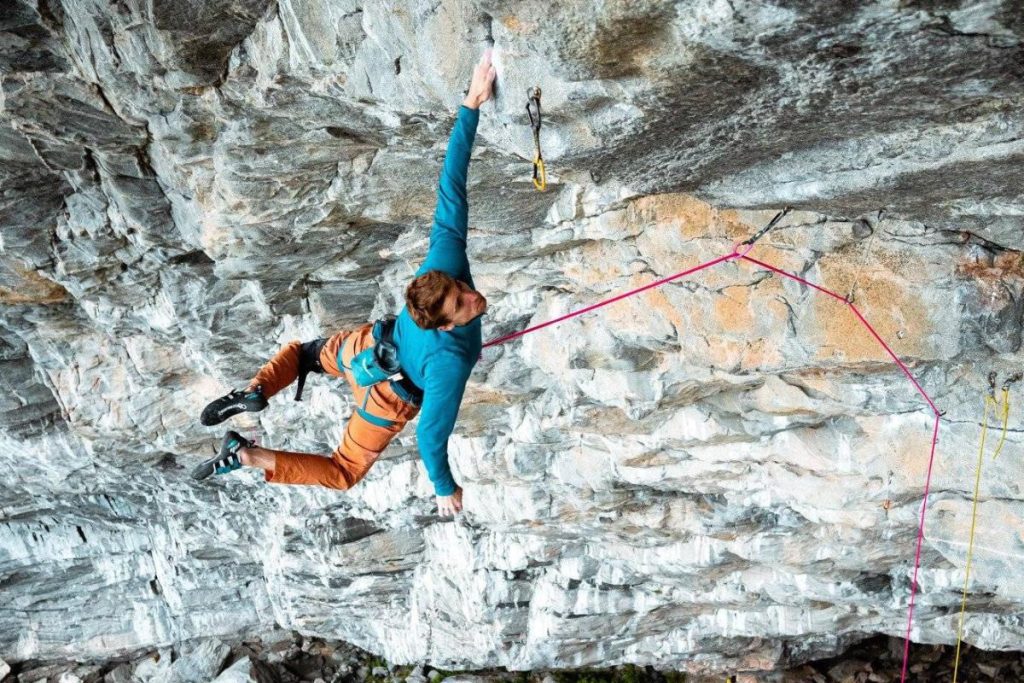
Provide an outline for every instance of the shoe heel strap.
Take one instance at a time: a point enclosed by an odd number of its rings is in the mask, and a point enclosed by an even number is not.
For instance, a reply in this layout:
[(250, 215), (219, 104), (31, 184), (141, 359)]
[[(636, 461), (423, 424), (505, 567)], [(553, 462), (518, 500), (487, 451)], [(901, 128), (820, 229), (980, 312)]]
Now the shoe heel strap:
[(232, 453), (227, 456), (219, 460), (215, 464), (215, 474), (225, 474), (242, 467), (241, 463), (237, 454)]
[(237, 453), (233, 452), (223, 458), (217, 461), (217, 465), (225, 464), (229, 467), (236, 468), (241, 466), (240, 458)]

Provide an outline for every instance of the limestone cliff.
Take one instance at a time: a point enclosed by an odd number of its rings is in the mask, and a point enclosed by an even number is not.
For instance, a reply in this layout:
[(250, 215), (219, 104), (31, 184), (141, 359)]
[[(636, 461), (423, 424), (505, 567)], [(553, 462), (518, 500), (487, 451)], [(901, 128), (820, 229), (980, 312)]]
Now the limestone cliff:
[[(1017, 0), (603, 2), (354, 0), (9, 0), (0, 11), (0, 653), (7, 662), (46, 657), (97, 658), (191, 639), (257, 633), (276, 626), (349, 641), (399, 662), (428, 661), (437, 666), (534, 668), (639, 663), (697, 671), (762, 670), (834, 653), (871, 634), (903, 635), (931, 432), (931, 412), (896, 365), (843, 304), (746, 262), (731, 262), (486, 352), (471, 381), (449, 454), (468, 509), (456, 523), (438, 519), (410, 429), (351, 493), (265, 485), (254, 471), (195, 483), (187, 471), (213, 449), (223, 431), (198, 425), (204, 403), (244, 383), (282, 341), (312, 338), (398, 310), (405, 285), (425, 253), (437, 179), (451, 122), (480, 50), (493, 43), (500, 66), (496, 99), (484, 105), (470, 175), (470, 253), (477, 285), (490, 299), (484, 335), (495, 338), (726, 253), (787, 204), (797, 209), (755, 247), (757, 258), (852, 298), (942, 410), (912, 639), (924, 643), (955, 641), (986, 374), (1020, 369), (1024, 276), (1024, 4)], [(1024, 484), (1019, 410), (1002, 456), (985, 464), (966, 640), (985, 649), (1016, 649), (1024, 637)], [(326, 452), (336, 444), (351, 406), (343, 387), (314, 376), (302, 404), (280, 395), (265, 412), (233, 419), (267, 446)], [(549, 191), (533, 190), (526, 90), (541, 86)]]

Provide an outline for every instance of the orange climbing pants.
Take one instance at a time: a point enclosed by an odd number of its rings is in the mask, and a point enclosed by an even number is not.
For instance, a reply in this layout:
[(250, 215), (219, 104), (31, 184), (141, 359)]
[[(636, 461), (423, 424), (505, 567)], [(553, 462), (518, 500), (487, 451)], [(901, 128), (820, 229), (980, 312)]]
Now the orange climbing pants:
[[(372, 323), (353, 330), (341, 332), (330, 337), (321, 350), (319, 359), (324, 372), (335, 377), (345, 377), (354, 394), (355, 408), (349, 420), (341, 443), (329, 457), (302, 453), (275, 451), (275, 468), (264, 473), (266, 481), (279, 484), (319, 485), (337, 489), (349, 489), (363, 478), (389, 443), (419, 411), (419, 406), (401, 397), (387, 380), (366, 388), (356, 384), (349, 368), (354, 356), (375, 343), (372, 334)], [(256, 375), (250, 386), (261, 385), (264, 396), (268, 399), (296, 380), (299, 370), (301, 342), (293, 341), (283, 347)]]

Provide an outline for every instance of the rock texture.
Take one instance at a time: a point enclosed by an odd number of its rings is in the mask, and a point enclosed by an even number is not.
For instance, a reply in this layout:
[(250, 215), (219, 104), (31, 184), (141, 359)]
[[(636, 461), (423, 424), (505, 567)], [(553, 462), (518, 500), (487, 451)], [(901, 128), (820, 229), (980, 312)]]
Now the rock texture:
[[(477, 283), (492, 303), (485, 334), (496, 337), (726, 253), (787, 203), (798, 208), (755, 249), (755, 257), (849, 295), (945, 412), (935, 459), (913, 639), (923, 644), (955, 641), (985, 375), (1019, 370), (1024, 286), (1024, 113), (1024, 6), (1018, 0), (841, 3), (728, 1), (567, 3), (456, 0), (376, 3), (316, 0), (13, 0), (0, 11), (0, 568), (0, 655), (5, 660), (108, 657), (201, 637), (238, 637), (280, 626), (314, 636), (345, 639), (397, 662), (427, 662), (444, 668), (548, 668), (637, 664), (700, 672), (768, 670), (835, 653), (872, 634), (903, 635), (928, 452), (931, 413), (898, 368), (842, 304), (749, 264), (729, 263), (485, 353), (471, 381), (450, 454), (468, 509), (456, 523), (438, 519), (410, 429), (352, 493), (264, 485), (252, 471), (197, 485), (186, 474), (220, 439), (196, 420), (204, 402), (245, 382), (281, 342), (320, 335), (398, 309), (403, 288), (425, 252), (436, 181), (451, 121), (481, 48), (493, 43), (500, 66), (496, 99), (484, 106), (471, 173), (470, 251)], [(1024, 521), (1019, 416), (1015, 411), (1003, 456), (985, 464), (965, 640), (984, 649), (1016, 649), (1024, 636)], [(338, 439), (351, 404), (340, 387), (316, 377), (300, 405), (281, 395), (266, 412), (236, 420), (265, 445), (327, 452)], [(542, 87), (550, 190), (537, 194), (529, 181), (532, 141), (524, 109), (526, 88)]]
[[(611, 668), (521, 672), (499, 669), (454, 672), (423, 665), (396, 665), (344, 642), (328, 641), (277, 631), (236, 643), (229, 647), (217, 640), (184, 643), (179, 646), (141, 652), (97, 665), (72, 662), (22, 661), (12, 673), (11, 681), (54, 681), (58, 683), (160, 683), (171, 680), (181, 683), (204, 683), (211, 680), (220, 683), (323, 683), (722, 683), (723, 675), (684, 674), (629, 664)], [(904, 648), (902, 639), (881, 636), (861, 641), (838, 657), (777, 671), (725, 675), (730, 683), (885, 683), (900, 679)], [(1024, 653), (977, 650), (966, 645), (961, 647), (958, 679), (981, 683), (997, 683), (1024, 678)], [(907, 670), (912, 681), (953, 680), (957, 648), (951, 645), (919, 646), (912, 651)]]

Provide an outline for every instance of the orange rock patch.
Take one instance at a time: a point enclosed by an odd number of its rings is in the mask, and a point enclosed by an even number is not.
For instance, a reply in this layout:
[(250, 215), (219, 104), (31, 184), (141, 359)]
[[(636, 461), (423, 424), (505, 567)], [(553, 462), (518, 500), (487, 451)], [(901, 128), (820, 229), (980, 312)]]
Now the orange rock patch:
[[(686, 324), (681, 311), (669, 298), (661, 288), (654, 288), (632, 298), (617, 302), (601, 309), (608, 323), (620, 329), (646, 328), (645, 319), (651, 316), (658, 316), (666, 319), (679, 329)], [(633, 275), (624, 289), (640, 287), (650, 282), (650, 276)]]
[(741, 286), (727, 288), (722, 295), (715, 299), (713, 307), (714, 316), (718, 327), (723, 331), (742, 334), (753, 331), (754, 317), (751, 307), (751, 293), (750, 288)]
[[(875, 267), (868, 269), (841, 256), (821, 260), (818, 265), (822, 286), (844, 297), (854, 289), (854, 305), (897, 356), (925, 356), (929, 348), (925, 337), (933, 332), (925, 301), (915, 293), (914, 277), (923, 271), (925, 265), (908, 252), (889, 252), (876, 255)], [(890, 360), (887, 352), (847, 305), (824, 294), (815, 296), (813, 307), (819, 345), (818, 359), (835, 359), (848, 362)]]
[(997, 255), (990, 264), (975, 259), (959, 261), (955, 267), (955, 275), (964, 278), (1002, 281), (1011, 278), (1024, 279), (1024, 256), (1017, 252), (1006, 251)]
[(750, 226), (740, 220), (738, 212), (731, 210), (720, 210), (692, 196), (684, 194), (664, 194), (642, 197), (632, 203), (630, 207), (637, 220), (656, 224), (662, 229), (672, 229), (684, 238), (713, 237), (725, 239), (733, 239), (750, 235)]
[(519, 34), (536, 30), (537, 26), (536, 22), (524, 21), (513, 15), (506, 15), (500, 19), (501, 22), (510, 32)]
[(741, 368), (749, 370), (758, 370), (769, 369), (782, 366), (785, 362), (781, 350), (781, 344), (776, 340), (760, 337), (755, 339), (749, 339), (740, 359)]
[(68, 292), (60, 285), (39, 275), (35, 272), (17, 264), (8, 263), (9, 272), (21, 280), (17, 287), (10, 287), (0, 286), (0, 304), (5, 305), (32, 304), (51, 304), (63, 302), (69, 297)]

